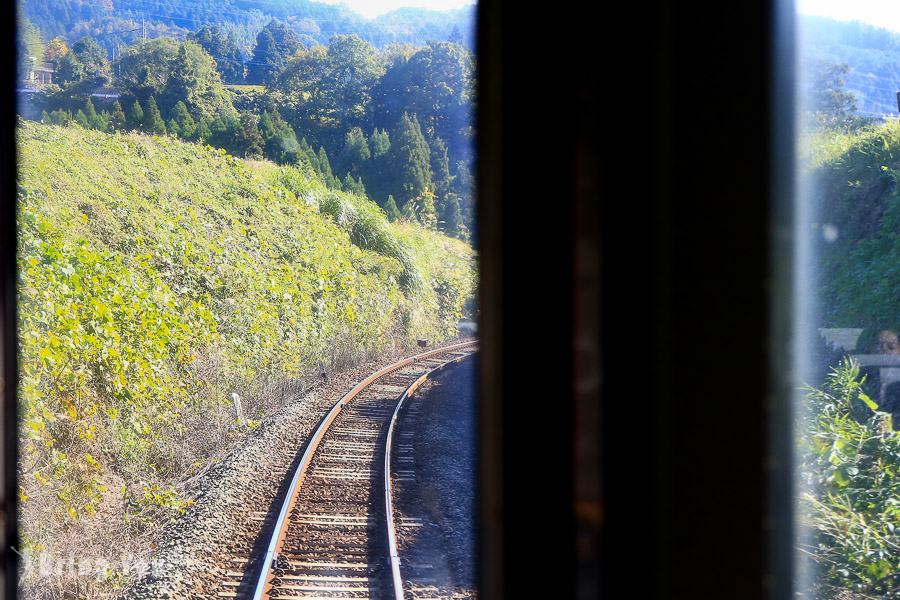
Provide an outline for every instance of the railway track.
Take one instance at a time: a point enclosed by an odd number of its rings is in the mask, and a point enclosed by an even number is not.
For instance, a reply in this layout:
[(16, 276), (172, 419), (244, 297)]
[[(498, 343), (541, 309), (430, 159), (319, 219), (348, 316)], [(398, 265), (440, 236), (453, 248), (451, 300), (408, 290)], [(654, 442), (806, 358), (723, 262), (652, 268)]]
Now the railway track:
[[(405, 432), (394, 436), (394, 425), (402, 403), (430, 374), (474, 352), (477, 342), (468, 342), (429, 351), (386, 367), (357, 385), (333, 407), (312, 436), (290, 484), (269, 513), (248, 513), (249, 518), (265, 520), (271, 533), (264, 556), (247, 556), (242, 569), (227, 570), (219, 597), (261, 600), (304, 598), (402, 598), (404, 585), (400, 580), (400, 560), (396, 545), (397, 533), (423, 526), (419, 518), (397, 516), (391, 506), (391, 481), (410, 481), (414, 474), (408, 469), (410, 448)], [(404, 576), (414, 576), (429, 565), (403, 564)]]

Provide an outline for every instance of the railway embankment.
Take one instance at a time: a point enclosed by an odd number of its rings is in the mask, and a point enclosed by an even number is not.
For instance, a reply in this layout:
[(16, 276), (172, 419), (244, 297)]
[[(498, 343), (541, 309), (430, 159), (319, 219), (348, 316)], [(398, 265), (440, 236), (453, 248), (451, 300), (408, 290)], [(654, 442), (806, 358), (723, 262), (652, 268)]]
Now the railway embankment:
[[(436, 341), (451, 337), (475, 289), (474, 254), (469, 246), (413, 224), (389, 223), (378, 208), (364, 199), (328, 189), (303, 169), (245, 162), (213, 148), (156, 136), (114, 134), (21, 122), (19, 128), (19, 265), (21, 462), (20, 466), (21, 552), (27, 557), (20, 587), (23, 598), (61, 597), (70, 593), (101, 599), (119, 594), (137, 564), (159, 558), (163, 565), (182, 560), (204, 569), (203, 554), (185, 550), (178, 540), (229, 537), (231, 531), (214, 514), (256, 470), (234, 454), (245, 440), (254, 440), (275, 457), (282, 437), (296, 442), (318, 410), (318, 395), (338, 384), (337, 372), (415, 347), (418, 337)], [(210, 511), (208, 525), (180, 529), (183, 518)], [(320, 378), (319, 361), (330, 375), (328, 384), (312, 387)], [(165, 526), (172, 528), (164, 544), (157, 541)], [(221, 483), (202, 483), (227, 470)]]

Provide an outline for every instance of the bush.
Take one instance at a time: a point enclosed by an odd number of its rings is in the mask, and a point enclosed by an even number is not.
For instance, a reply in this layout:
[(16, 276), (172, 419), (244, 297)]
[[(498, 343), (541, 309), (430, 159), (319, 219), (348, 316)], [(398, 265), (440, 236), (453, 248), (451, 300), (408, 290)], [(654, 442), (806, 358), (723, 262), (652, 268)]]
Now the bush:
[(798, 472), (802, 492), (800, 498), (800, 575), (813, 583), (813, 590), (802, 590), (812, 598), (883, 597), (900, 593), (900, 476), (900, 435), (892, 430), (891, 415), (880, 410), (878, 406), (864, 391), (864, 378), (860, 378), (858, 362), (845, 360), (831, 374), (822, 389), (808, 389), (806, 411), (799, 419), (800, 458)]

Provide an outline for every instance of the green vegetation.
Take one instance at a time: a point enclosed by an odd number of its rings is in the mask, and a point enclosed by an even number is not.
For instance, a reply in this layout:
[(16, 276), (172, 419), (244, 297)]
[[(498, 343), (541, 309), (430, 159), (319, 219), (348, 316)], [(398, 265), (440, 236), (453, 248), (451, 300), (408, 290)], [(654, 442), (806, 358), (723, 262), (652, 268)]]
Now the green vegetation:
[[(229, 85), (245, 81), (244, 66), (231, 37), (207, 26), (183, 43), (164, 36), (118, 48), (116, 61), (107, 61), (106, 52), (91, 36), (80, 37), (68, 51), (64, 40), (46, 46), (47, 53), (56, 56), (56, 83), (21, 106), (22, 112), (45, 123), (64, 124), (74, 121), (81, 126), (107, 132), (129, 129), (209, 144), (242, 158), (265, 158), (284, 165), (310, 165), (330, 188), (369, 197), (391, 214), (435, 228), (460, 239), (468, 239), (474, 216), (472, 108), (474, 57), (458, 43), (433, 41), (424, 47), (391, 46), (382, 52), (356, 34), (331, 36), (328, 45), (306, 46), (290, 27), (273, 20), (259, 32), (253, 56), (247, 63), (246, 82), (260, 85)], [(388, 197), (394, 196), (397, 212), (388, 206)], [(110, 90), (119, 95), (117, 100), (104, 97)], [(105, 91), (95, 100), (90, 96), (99, 88)]]
[[(319, 359), (335, 370), (387, 350), (413, 345), (415, 338), (446, 339), (474, 304), (474, 254), (467, 245), (418, 226), (388, 223), (380, 208), (364, 198), (326, 188), (309, 165), (287, 166), (239, 160), (219, 150), (166, 137), (96, 131), (20, 122), (19, 230), (21, 382), (21, 498), (24, 548), (51, 550), (89, 531), (93, 521), (128, 529), (130, 538), (154, 529), (191, 502), (173, 487), (201, 469), (285, 399), (270, 393), (274, 384), (308, 381)], [(232, 391), (243, 398), (245, 421), (238, 421), (229, 404)]]
[[(222, 34), (232, 38), (240, 51), (249, 53), (261, 29), (274, 18), (285, 21), (307, 46), (317, 43), (326, 44), (332, 35), (358, 31), (367, 41), (380, 48), (390, 44), (406, 44), (421, 45), (431, 40), (448, 40), (474, 48), (475, 6), (449, 11), (438, 11), (421, 8), (402, 8), (369, 20), (343, 6), (305, 0), (267, 0), (263, 2), (249, 2), (242, 0), (206, 0), (200, 3), (174, 3), (155, 0), (131, 0), (127, 2), (70, 0), (22, 0), (25, 15), (41, 29), (47, 39), (59, 36), (71, 38), (87, 34), (95, 36), (104, 47), (111, 50), (115, 44), (129, 45), (141, 37), (142, 17), (148, 38), (166, 36), (182, 39), (190, 31), (197, 31), (206, 26), (218, 28)], [(210, 42), (218, 43), (217, 34), (212, 34)]]
[(855, 327), (889, 329), (900, 326), (900, 305), (897, 301), (897, 290), (900, 285), (900, 272), (897, 268), (900, 257), (900, 127), (897, 121), (844, 130), (822, 130), (812, 133), (804, 145), (808, 154), (804, 158), (810, 166), (808, 174), (817, 189), (815, 210), (819, 220), (815, 225), (820, 287), (819, 301), (824, 327)]
[(858, 364), (844, 361), (831, 375), (823, 388), (809, 390), (805, 411), (799, 421), (797, 436), (801, 443), (798, 477), (803, 490), (800, 497), (800, 575), (813, 583), (813, 589), (804, 591), (804, 598), (882, 598), (900, 588), (898, 550), (900, 546), (900, 433), (892, 430), (891, 415), (878, 410), (878, 405), (865, 394)]
[(900, 34), (887, 29), (870, 25), (857, 21), (838, 21), (829, 18), (799, 14), (800, 41), (805, 56), (813, 58), (807, 64), (814, 67), (824, 62), (848, 65), (845, 74), (848, 91), (854, 94), (859, 111), (865, 116), (878, 116), (885, 114), (897, 114), (898, 110), (895, 93), (900, 82)]

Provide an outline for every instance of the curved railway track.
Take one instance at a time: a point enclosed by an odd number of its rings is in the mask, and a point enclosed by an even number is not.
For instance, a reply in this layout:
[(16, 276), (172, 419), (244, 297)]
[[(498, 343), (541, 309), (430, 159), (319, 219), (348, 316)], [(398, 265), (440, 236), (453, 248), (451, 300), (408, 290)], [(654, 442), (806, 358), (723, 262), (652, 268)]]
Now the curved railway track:
[[(418, 519), (396, 516), (391, 505), (391, 478), (404, 480), (413, 476), (405, 467), (410, 449), (403, 435), (392, 440), (395, 421), (405, 399), (433, 373), (473, 353), (478, 343), (474, 341), (435, 349), (387, 366), (363, 381), (336, 403), (312, 436), (282, 502), (267, 516), (253, 516), (273, 523), (264, 559), (247, 561), (254, 573), (229, 571), (223, 586), (230, 590), (217, 596), (259, 600), (306, 598), (404, 598), (395, 532), (422, 526)], [(391, 461), (392, 445), (396, 454)], [(404, 565), (405, 571), (416, 566)]]

